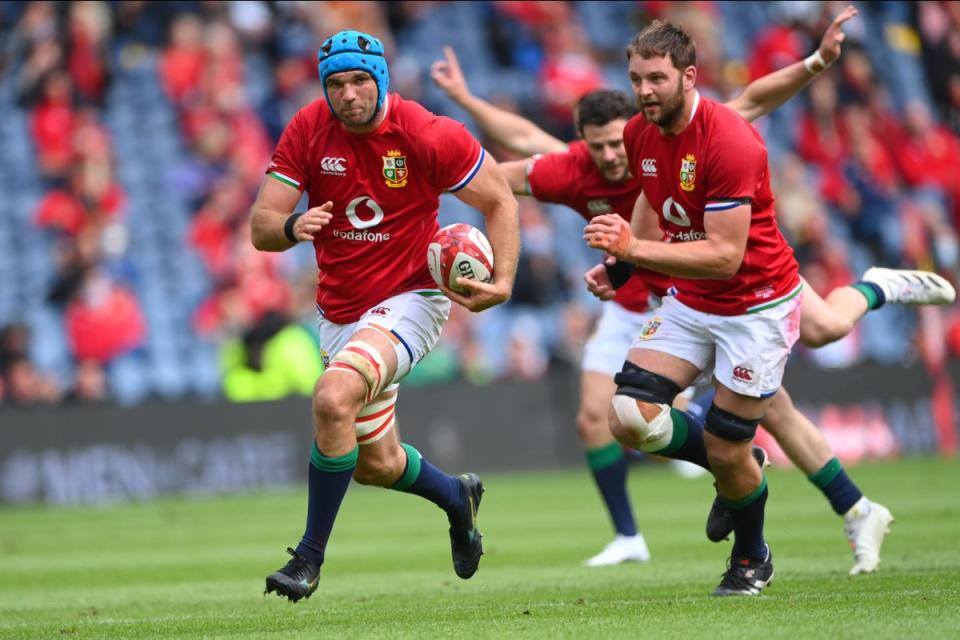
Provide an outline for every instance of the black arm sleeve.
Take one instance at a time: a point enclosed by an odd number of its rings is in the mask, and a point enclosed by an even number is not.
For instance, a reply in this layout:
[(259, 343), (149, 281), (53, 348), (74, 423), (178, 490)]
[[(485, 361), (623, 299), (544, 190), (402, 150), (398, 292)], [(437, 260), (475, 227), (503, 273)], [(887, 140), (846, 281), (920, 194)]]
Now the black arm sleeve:
[(614, 265), (604, 265), (609, 279), (614, 289), (618, 289), (626, 283), (632, 275), (636, 269), (635, 265), (631, 263), (621, 261), (617, 261)]

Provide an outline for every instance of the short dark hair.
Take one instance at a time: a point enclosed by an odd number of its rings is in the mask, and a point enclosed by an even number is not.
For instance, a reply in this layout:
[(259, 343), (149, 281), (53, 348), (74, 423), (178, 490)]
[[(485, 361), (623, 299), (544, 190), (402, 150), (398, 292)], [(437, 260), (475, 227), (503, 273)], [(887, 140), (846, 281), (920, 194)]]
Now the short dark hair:
[(633, 100), (621, 91), (603, 89), (586, 93), (576, 104), (576, 125), (578, 131), (582, 136), (584, 125), (604, 126), (610, 122), (619, 119), (629, 120), (638, 113)]
[(636, 35), (626, 50), (626, 55), (628, 62), (635, 53), (645, 59), (669, 55), (675, 68), (682, 70), (690, 66), (696, 66), (696, 50), (695, 45), (691, 37), (683, 28), (662, 20), (655, 20)]

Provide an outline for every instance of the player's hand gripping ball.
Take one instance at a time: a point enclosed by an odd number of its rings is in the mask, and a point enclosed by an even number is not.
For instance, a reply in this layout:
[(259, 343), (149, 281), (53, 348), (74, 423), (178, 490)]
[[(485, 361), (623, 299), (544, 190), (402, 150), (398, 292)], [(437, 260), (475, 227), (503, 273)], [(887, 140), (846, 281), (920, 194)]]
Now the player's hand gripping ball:
[(492, 281), (494, 264), (493, 252), (490, 243), (480, 230), (468, 224), (456, 223), (439, 229), (429, 245), (427, 259), (429, 270), (436, 284), (445, 286), (459, 293), (469, 294), (469, 290), (458, 285), (456, 281), (459, 276), (488, 283)]

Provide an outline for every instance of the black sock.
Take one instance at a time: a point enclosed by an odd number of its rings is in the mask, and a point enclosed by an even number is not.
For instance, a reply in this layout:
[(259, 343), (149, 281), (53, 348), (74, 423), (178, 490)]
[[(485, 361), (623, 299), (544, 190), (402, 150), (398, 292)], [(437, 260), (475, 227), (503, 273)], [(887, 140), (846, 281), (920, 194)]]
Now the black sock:
[(735, 538), (732, 553), (734, 559), (748, 558), (752, 560), (764, 560), (766, 556), (766, 545), (763, 535), (765, 505), (768, 495), (767, 483), (764, 475), (761, 483), (750, 495), (738, 500), (730, 500), (721, 496), (724, 503), (730, 510), (734, 523), (734, 530)]
[(670, 413), (673, 424), (671, 442), (665, 447), (652, 453), (675, 459), (688, 461), (709, 470), (709, 466), (703, 437), (704, 427), (701, 421), (688, 413), (682, 412), (676, 409), (671, 409)]
[(818, 471), (808, 476), (809, 480), (818, 487), (829, 501), (834, 511), (839, 515), (844, 515), (864, 495), (848, 476), (837, 458), (832, 458)]
[(423, 497), (432, 502), (449, 514), (456, 514), (461, 510), (463, 503), (463, 497), (461, 493), (461, 485), (458, 479), (446, 474), (430, 463), (411, 445), (402, 442), (401, 447), (405, 450), (407, 457), (407, 462), (404, 473), (398, 481), (389, 488)]
[(605, 446), (587, 450), (586, 454), (589, 467), (606, 506), (617, 534), (628, 536), (637, 535), (637, 529), (628, 494), (627, 483), (628, 464), (622, 448), (618, 442), (613, 442)]
[(306, 529), (296, 551), (322, 564), (326, 545), (343, 498), (348, 488), (358, 457), (358, 447), (342, 457), (325, 457), (314, 442), (311, 453), (308, 482), (308, 508)]

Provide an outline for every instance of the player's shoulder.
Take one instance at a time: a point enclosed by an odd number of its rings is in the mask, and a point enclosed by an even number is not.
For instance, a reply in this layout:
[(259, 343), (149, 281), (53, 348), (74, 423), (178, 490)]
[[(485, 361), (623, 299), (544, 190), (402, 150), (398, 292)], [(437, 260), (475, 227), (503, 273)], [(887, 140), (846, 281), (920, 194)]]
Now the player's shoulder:
[(733, 134), (738, 133), (752, 132), (755, 128), (736, 111), (725, 104), (709, 98), (701, 97), (700, 109), (702, 109), (703, 119), (714, 131)]
[(436, 122), (444, 119), (451, 120), (451, 119), (435, 114), (416, 101), (403, 98), (397, 94), (391, 93), (388, 98), (389, 118), (399, 125), (405, 128), (431, 125)]
[(434, 113), (415, 101), (403, 99), (399, 95), (391, 94), (390, 111), (388, 117), (393, 125), (420, 145), (441, 145), (460, 140), (472, 139), (472, 136), (463, 123), (452, 118)]
[(708, 134), (708, 138), (715, 143), (726, 145), (733, 143), (743, 150), (755, 148), (759, 151), (766, 149), (762, 137), (756, 129), (736, 111), (725, 105), (709, 98), (701, 98), (701, 107), (703, 111), (703, 122)]

